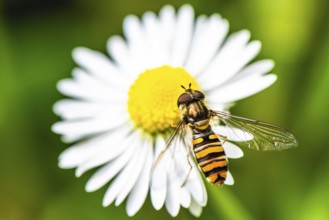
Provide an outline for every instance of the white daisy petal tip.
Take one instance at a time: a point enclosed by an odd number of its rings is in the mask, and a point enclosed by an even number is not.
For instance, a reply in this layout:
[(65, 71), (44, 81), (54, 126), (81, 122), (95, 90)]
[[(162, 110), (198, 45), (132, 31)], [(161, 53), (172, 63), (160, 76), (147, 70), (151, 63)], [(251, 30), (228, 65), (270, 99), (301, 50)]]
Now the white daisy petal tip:
[(278, 78), (279, 77), (275, 74), (272, 73), (265, 75), (266, 76), (270, 79), (268, 79), (269, 81), (269, 86), (271, 86), (275, 81), (276, 83), (276, 81)]
[(183, 5), (179, 8), (178, 13), (181, 11), (181, 12), (186, 11), (186, 13), (194, 13), (194, 8), (189, 4), (185, 4)]
[(185, 188), (180, 188), (180, 200), (181, 206), (185, 208), (189, 208), (191, 204), (191, 196), (187, 189)]
[(231, 35), (227, 38), (227, 41), (225, 45), (224, 43), (224, 46), (228, 46), (226, 44), (229, 42), (233, 42), (241, 44), (241, 43), (246, 44), (249, 40), (251, 36), (251, 32), (247, 29), (243, 29), (241, 30), (236, 32)]
[(92, 51), (92, 50), (86, 47), (77, 47), (72, 50), (72, 56), (74, 60), (78, 62), (79, 60), (83, 60), (87, 54), (88, 56)]
[(84, 172), (84, 170), (80, 168), (81, 169), (77, 168), (75, 172), (75, 176), (78, 178), (82, 176)]
[(105, 207), (109, 206), (109, 205), (112, 203), (108, 201), (104, 198), (102, 202), (102, 206)]
[(142, 16), (142, 20), (144, 24), (148, 22), (149, 21), (151, 21), (157, 19), (156, 16), (156, 14), (155, 13), (151, 11), (149, 11), (145, 12)]
[(247, 45), (250, 47), (251, 47), (252, 51), (254, 51), (255, 54), (258, 54), (262, 46), (261, 42), (259, 40), (255, 40), (251, 42)]
[(93, 192), (97, 190), (98, 188), (91, 184), (92, 183), (87, 182), (87, 184), (85, 186), (85, 191), (88, 192)]
[(59, 159), (58, 163), (58, 167), (62, 169), (66, 169), (75, 168), (75, 165), (71, 163), (71, 162), (70, 160), (60, 159)]
[(151, 201), (153, 206), (156, 210), (160, 210), (164, 205), (166, 197), (166, 188), (162, 189), (153, 189), (153, 191), (151, 187)]
[(192, 200), (191, 204), (189, 208), (190, 213), (194, 216), (196, 217), (200, 217), (202, 213), (203, 208), (199, 204)]
[(72, 50), (71, 54), (73, 58), (79, 56), (80, 54), (81, 53), (82, 53), (87, 50), (88, 50), (90, 49), (85, 47), (79, 46), (81, 47), (76, 47)]
[[(56, 115), (60, 115), (62, 111), (61, 110), (61, 101), (58, 101), (53, 105), (52, 110)], [(52, 130), (52, 125), (51, 128)]]
[(127, 15), (124, 19), (123, 24), (124, 26), (128, 26), (129, 27), (131, 25), (137, 23), (135, 22), (139, 22), (139, 18), (135, 15), (129, 14), (131, 15)]
[(229, 103), (246, 98), (259, 92), (271, 86), (277, 79), (277, 75), (269, 73), (271, 74), (259, 75), (251, 75), (239, 78), (238, 80), (232, 82), (228, 85), (217, 89), (213, 91), (209, 94), (208, 99), (210, 102)]
[(269, 70), (273, 69), (275, 65), (275, 61), (270, 59), (266, 59), (265, 62), (267, 62), (268, 66), (269, 66)]
[(137, 209), (131, 208), (132, 207), (127, 205), (126, 208), (126, 212), (129, 217), (133, 217), (138, 211)]
[(257, 93), (271, 86), (275, 83), (278, 78), (279, 77), (275, 74), (273, 73), (269, 73), (264, 75), (263, 76), (262, 80), (263, 82), (262, 87), (260, 86), (256, 91), (256, 88), (252, 95)]
[(250, 74), (262, 76), (268, 74), (268, 72), (274, 68), (275, 64), (275, 63), (273, 60), (269, 59), (264, 59), (255, 62), (247, 66), (239, 75), (243, 75), (242, 76)]
[(244, 29), (237, 32), (237, 34), (241, 36), (241, 38), (248, 40), (250, 39), (251, 34), (250, 30), (246, 29)]
[[(53, 132), (57, 134), (58, 134), (59, 130), (58, 126), (58, 122), (57, 122), (51, 126), (52, 133)], [(55, 112), (55, 107), (53, 107), (53, 108)]]
[(163, 6), (160, 10), (159, 13), (159, 17), (161, 18), (170, 16), (170, 17), (172, 16), (173, 17), (175, 13), (175, 8), (173, 6), (168, 4), (168, 5)]
[[(117, 44), (119, 42), (123, 42), (123, 40), (121, 36), (117, 35), (114, 35), (108, 38), (106, 44), (108, 49), (109, 48), (113, 46), (111, 45)], [(109, 50), (110, 55), (111, 54), (111, 50)]]
[(225, 179), (224, 184), (229, 185), (234, 185), (234, 179), (231, 173), (229, 171), (227, 172), (226, 181)]
[(127, 15), (124, 19), (123, 24), (123, 28), (125, 35), (128, 39), (133, 39), (134, 37), (134, 32), (135, 32), (138, 27), (139, 29), (139, 23), (140, 21), (138, 17), (134, 15)]
[(232, 143), (227, 141), (228, 142), (225, 142), (223, 146), (226, 154), (228, 158), (235, 159), (237, 159), (243, 157), (244, 155), (243, 151), (239, 147)]
[(65, 150), (60, 154), (60, 155), (58, 159), (58, 166), (63, 169), (68, 169), (77, 167), (79, 163), (81, 160), (80, 156), (82, 156), (76, 151), (77, 150), (73, 148), (69, 148)]
[(61, 79), (63, 80), (59, 80), (56, 85), (57, 90), (64, 94), (67, 94), (67, 90), (70, 90), (70, 85), (72, 81), (71, 79)]

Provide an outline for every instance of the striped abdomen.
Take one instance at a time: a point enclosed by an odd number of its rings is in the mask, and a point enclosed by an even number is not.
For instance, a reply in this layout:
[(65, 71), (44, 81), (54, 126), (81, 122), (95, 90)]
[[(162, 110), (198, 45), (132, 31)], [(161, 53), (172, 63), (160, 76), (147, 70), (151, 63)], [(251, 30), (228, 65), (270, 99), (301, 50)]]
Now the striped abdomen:
[(227, 171), (227, 165), (228, 165), (225, 153), (220, 141), (216, 135), (215, 135), (211, 129), (207, 130), (209, 131), (203, 133), (201, 132), (197, 132), (193, 131), (193, 149), (199, 166), (209, 182), (218, 185), (222, 185), (226, 179)]

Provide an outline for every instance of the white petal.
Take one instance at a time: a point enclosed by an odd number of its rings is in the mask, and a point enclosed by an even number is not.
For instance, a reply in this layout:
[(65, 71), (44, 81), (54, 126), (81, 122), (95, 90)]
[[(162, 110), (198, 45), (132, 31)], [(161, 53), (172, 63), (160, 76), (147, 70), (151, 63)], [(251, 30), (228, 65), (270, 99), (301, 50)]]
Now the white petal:
[(101, 165), (108, 162), (113, 159), (117, 157), (124, 151), (129, 147), (133, 145), (134, 142), (140, 134), (136, 132), (133, 133), (128, 136), (124, 137), (110, 140), (103, 144), (106, 144), (104, 148), (99, 150), (92, 155), (85, 161), (78, 166), (76, 170), (76, 176), (78, 177), (80, 176), (87, 171), (91, 169)]
[(245, 77), (243, 78), (226, 85), (213, 91), (209, 92), (207, 99), (211, 102), (226, 103), (232, 102), (245, 98), (261, 91), (273, 84), (276, 80), (277, 76), (273, 74), (267, 74), (269, 75), (261, 76), (255, 76)]
[(87, 145), (83, 146), (74, 146), (69, 148), (62, 152), (60, 156), (59, 157), (59, 161), (58, 165), (59, 167), (64, 169), (73, 168), (85, 160), (90, 156), (90, 154), (94, 152), (93, 149), (91, 149), (90, 145)]
[(120, 193), (117, 197), (115, 203), (116, 206), (120, 205), (128, 195), (131, 191), (135, 185), (135, 184), (138, 180), (138, 177), (143, 174), (142, 170), (146, 168), (144, 166), (147, 159), (148, 152), (153, 148), (151, 140), (145, 140), (143, 148), (141, 154), (140, 152), (140, 157), (137, 163), (133, 168), (133, 172), (130, 174), (129, 179), (127, 182), (122, 182), (121, 184), (125, 185), (124, 186)]
[(127, 92), (122, 83), (117, 85), (122, 85), (120, 86), (110, 86), (90, 75), (83, 70), (78, 68), (76, 68), (72, 71), (73, 79), (64, 79), (58, 82), (57, 87), (60, 92), (65, 95), (80, 99), (85, 100), (96, 102), (113, 102), (118, 103), (116, 102), (122, 103), (126, 101), (127, 97)]
[(60, 80), (57, 84), (57, 89), (63, 94), (71, 97), (89, 101), (102, 102), (110, 102), (114, 100), (112, 98), (111, 100), (111, 95), (106, 95), (108, 94), (112, 94), (103, 91), (98, 86), (98, 88), (94, 86), (88, 86), (79, 84), (71, 79), (62, 79), (64, 80)]
[(184, 62), (186, 59), (189, 48), (189, 45), (192, 37), (193, 25), (194, 13), (193, 8), (189, 5), (183, 5), (179, 10), (177, 14), (177, 21), (175, 29), (175, 35), (173, 41), (171, 56), (171, 61), (168, 63), (174, 66), (183, 66)]
[(165, 204), (167, 210), (172, 217), (176, 217), (178, 215), (180, 208), (179, 188), (178, 184), (171, 184), (168, 188), (166, 200)]
[(174, 34), (175, 22), (175, 11), (174, 7), (170, 5), (163, 6), (159, 13), (159, 18), (161, 25), (162, 30), (163, 28), (163, 33), (167, 36), (166, 39), (171, 39)]
[(202, 212), (202, 206), (201, 206), (196, 202), (193, 200), (191, 202), (190, 208), (189, 206), (189, 210), (193, 216), (194, 215), (196, 217), (200, 217), (200, 216)]
[(232, 71), (229, 70), (235, 65), (237, 57), (243, 52), (250, 37), (249, 31), (244, 30), (237, 33), (231, 35), (223, 45), (211, 63), (202, 74), (197, 77), (198, 82), (202, 85), (204, 90), (209, 90), (213, 88), (214, 84), (219, 85), (224, 82), (232, 76)]
[(170, 57), (173, 45), (173, 40), (176, 34), (175, 31), (176, 22), (175, 17), (175, 12), (174, 8), (170, 5), (165, 5), (161, 10), (159, 14), (160, 27), (161, 31), (162, 38), (164, 42), (164, 48), (165, 46), (164, 54), (165, 58), (164, 62), (169, 64), (170, 60)]
[(177, 138), (172, 141), (171, 147), (167, 150), (165, 155), (164, 155), (163, 159), (165, 163), (165, 167), (168, 174), (169, 182), (173, 183), (171, 184), (176, 184), (180, 186), (185, 181), (189, 174), (189, 170), (190, 168), (187, 155), (185, 143), (183, 143), (181, 139)]
[(239, 51), (233, 58), (232, 56), (230, 61), (226, 60), (219, 65), (223, 68), (216, 70), (218, 71), (209, 72), (209, 78), (212, 73), (212, 77), (216, 77), (217, 80), (211, 80), (207, 83), (207, 87), (205, 87), (205, 89), (210, 90), (215, 88), (219, 86), (231, 78), (235, 75), (248, 63), (257, 55), (261, 47), (261, 45), (259, 41), (255, 41), (251, 42)]
[(130, 176), (133, 172), (136, 165), (140, 163), (139, 159), (144, 153), (143, 149), (145, 148), (144, 144), (142, 140), (138, 140), (140, 141), (136, 141), (135, 146), (130, 146), (137, 148), (136, 154), (130, 160), (127, 165), (113, 181), (107, 190), (103, 199), (103, 206), (107, 206), (110, 205), (121, 192), (125, 185), (129, 180)]
[(204, 184), (202, 180), (199, 172), (194, 164), (192, 164), (192, 168), (193, 167), (188, 180), (186, 184), (186, 188), (188, 189), (192, 196), (194, 200), (195, 200), (200, 204), (204, 206), (207, 200), (207, 196), (205, 191)]
[(76, 141), (86, 136), (108, 131), (109, 130), (120, 127), (120, 126), (128, 123), (129, 117), (125, 111), (120, 114), (114, 115), (101, 115), (94, 118), (87, 119), (75, 121), (76, 120), (63, 121), (55, 123), (52, 127), (52, 131), (56, 133), (64, 135), (66, 142), (71, 142)]
[(143, 22), (145, 30), (145, 38), (149, 45), (151, 57), (149, 58), (151, 59), (150, 64), (147, 68), (154, 68), (163, 65), (167, 63), (169, 59), (169, 46), (168, 41), (165, 37), (164, 31), (161, 27), (161, 23), (153, 12), (148, 12), (143, 15)]
[(116, 100), (120, 98), (119, 100), (123, 100), (125, 101), (127, 97), (126, 93), (127, 91), (127, 86), (126, 79), (120, 79), (120, 77), (116, 77), (116, 78), (122, 80), (112, 85), (109, 85), (106, 81), (102, 79), (98, 79), (87, 72), (79, 68), (74, 68), (72, 72), (73, 80), (83, 88), (87, 88), (95, 90), (101, 92), (105, 94), (105, 96), (110, 96), (111, 100)]
[(226, 141), (223, 146), (225, 152), (227, 157), (230, 158), (240, 158), (244, 156), (243, 152), (239, 147), (234, 144), (230, 142)]
[(150, 46), (145, 38), (146, 36), (144, 28), (137, 17), (132, 15), (129, 15), (124, 19), (123, 28), (124, 33), (127, 39), (129, 50), (129, 55), (126, 59), (129, 61), (129, 65), (122, 66), (131, 74), (135, 77), (140, 73), (145, 71), (152, 63), (150, 50)]
[[(172, 144), (171, 148), (167, 150), (162, 159), (157, 166), (163, 164), (164, 168), (164, 173), (167, 173), (167, 195), (165, 204), (168, 211), (172, 216), (176, 216), (179, 212), (180, 204), (187, 206), (190, 202), (190, 192), (188, 191), (184, 192), (183, 190), (181, 193), (181, 185), (187, 176), (189, 168), (186, 157), (186, 148), (182, 147), (182, 143), (180, 139), (175, 139)], [(187, 181), (187, 186), (191, 181), (190, 177)], [(163, 180), (157, 185), (163, 186)]]
[(111, 145), (112, 141), (117, 142), (123, 139), (129, 133), (130, 129), (129, 127), (122, 127), (122, 128), (109, 132), (76, 144), (62, 152), (59, 158), (59, 166), (62, 168), (72, 168), (77, 166), (81, 164), (96, 153), (105, 150), (109, 150), (111, 151), (118, 147), (115, 145)]
[(230, 78), (243, 68), (246, 65), (258, 54), (261, 48), (261, 42), (259, 41), (250, 41), (246, 46), (236, 58), (234, 63), (235, 64), (230, 66), (231, 68), (226, 70), (226, 74), (228, 75), (228, 79)]
[(263, 75), (271, 70), (274, 66), (274, 62), (271, 60), (262, 60), (255, 62), (247, 66), (243, 69), (235, 76), (230, 80), (230, 82), (239, 80), (246, 77), (255, 76), (259, 76)]
[(82, 48), (77, 48), (73, 50), (73, 56), (75, 60), (80, 66), (84, 67), (87, 71), (95, 76), (101, 80), (106, 81), (106, 82), (111, 84), (112, 85), (117, 85), (118, 82), (120, 86), (121, 85), (125, 83), (125, 76), (120, 72), (118, 70), (111, 62), (108, 57), (97, 51), (92, 50), (87, 48), (84, 48), (80, 47)]
[(235, 105), (233, 104), (235, 103), (224, 103), (226, 104), (215, 102), (217, 103), (209, 102), (207, 99), (207, 103), (206, 103), (209, 109), (215, 110), (218, 111), (226, 111)]
[(58, 115), (62, 117), (64, 119), (69, 119), (71, 120), (89, 118), (93, 117), (106, 113), (117, 114), (121, 114), (124, 111), (126, 111), (126, 106), (123, 104), (102, 103), (98, 103), (83, 101), (68, 99), (64, 99), (55, 103), (53, 107), (54, 112)]
[(146, 161), (146, 163), (143, 169), (142, 175), (140, 176), (138, 181), (136, 185), (130, 194), (127, 201), (126, 210), (128, 215), (131, 216), (135, 215), (137, 212), (142, 206), (147, 196), (149, 184), (151, 165), (152, 167), (153, 157), (153, 151), (151, 146), (148, 150), (148, 155)]
[[(151, 177), (151, 186), (150, 195), (152, 203), (155, 209), (157, 210), (161, 209), (164, 204), (166, 196), (167, 190), (166, 184), (167, 182), (167, 174), (164, 166), (162, 161), (160, 161), (155, 167)], [(156, 147), (155, 158), (155, 162), (157, 159), (159, 154), (164, 148), (166, 144), (163, 138), (161, 137), (157, 137), (155, 147)]]
[(227, 174), (226, 178), (224, 182), (224, 184), (229, 185), (234, 185), (234, 180), (232, 174), (231, 175), (230, 171), (228, 171)]
[(112, 161), (98, 170), (92, 176), (87, 183), (85, 189), (87, 192), (91, 192), (97, 190), (103, 186), (110, 181), (113, 177), (117, 175), (117, 173), (121, 171), (131, 159), (134, 154), (138, 148), (134, 148), (126, 150), (122, 155), (121, 155), (116, 159)]
[(190, 206), (191, 202), (191, 196), (187, 189), (185, 187), (181, 187), (183, 188), (180, 188), (180, 201), (181, 205), (185, 208), (188, 208)]
[(203, 199), (199, 204), (199, 205), (204, 206), (206, 206), (208, 199), (208, 197), (205, 185), (202, 178), (201, 177), (199, 173), (199, 176), (198, 176), (202, 190), (203, 195)]
[(203, 71), (213, 58), (218, 50), (219, 47), (222, 43), (228, 31), (228, 22), (220, 17), (221, 16), (217, 14), (213, 14), (208, 20), (205, 16), (199, 16), (196, 21), (196, 25), (195, 30), (193, 37), (189, 54), (185, 67), (188, 71), (190, 73), (195, 76), (199, 74), (202, 70)]
[(127, 44), (123, 39), (121, 36), (113, 36), (109, 38), (107, 42), (107, 49), (109, 54), (111, 55), (118, 66), (118, 68), (122, 70), (126, 70), (125, 68), (129, 67), (129, 62), (131, 58), (130, 59), (129, 49)]

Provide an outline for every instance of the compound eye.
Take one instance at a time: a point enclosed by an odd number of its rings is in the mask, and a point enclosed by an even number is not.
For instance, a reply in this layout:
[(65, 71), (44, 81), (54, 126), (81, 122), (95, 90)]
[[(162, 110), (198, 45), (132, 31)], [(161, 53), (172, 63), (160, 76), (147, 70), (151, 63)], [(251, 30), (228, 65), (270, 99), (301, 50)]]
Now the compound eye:
[(184, 93), (180, 95), (177, 101), (177, 105), (178, 107), (183, 104), (187, 104), (189, 102), (193, 99), (190, 94), (186, 93)]
[(193, 96), (197, 99), (204, 99), (205, 97), (203, 93), (197, 90), (195, 90), (193, 94)]

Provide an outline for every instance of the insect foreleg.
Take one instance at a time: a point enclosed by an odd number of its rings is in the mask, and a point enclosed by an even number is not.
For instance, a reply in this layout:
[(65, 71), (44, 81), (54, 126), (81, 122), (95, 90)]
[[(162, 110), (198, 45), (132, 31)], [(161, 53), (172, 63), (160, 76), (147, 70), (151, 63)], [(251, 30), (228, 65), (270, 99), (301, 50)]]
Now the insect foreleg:
[(220, 134), (216, 134), (219, 138), (223, 140), (223, 144), (222, 142), (223, 145), (228, 139), (227, 136), (225, 136)]
[(188, 163), (189, 167), (189, 170), (182, 184), (181, 183), (181, 187), (184, 187), (187, 182), (188, 179), (192, 170), (192, 166), (188, 157), (188, 154), (187, 156)]
[(191, 151), (190, 147), (187, 147), (187, 151), (186, 155), (188, 164), (189, 166), (189, 170), (182, 184), (181, 183), (181, 187), (185, 186), (185, 184), (186, 184), (190, 174), (192, 170), (192, 166), (190, 160), (189, 161), (189, 156), (191, 152)]

